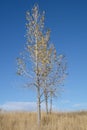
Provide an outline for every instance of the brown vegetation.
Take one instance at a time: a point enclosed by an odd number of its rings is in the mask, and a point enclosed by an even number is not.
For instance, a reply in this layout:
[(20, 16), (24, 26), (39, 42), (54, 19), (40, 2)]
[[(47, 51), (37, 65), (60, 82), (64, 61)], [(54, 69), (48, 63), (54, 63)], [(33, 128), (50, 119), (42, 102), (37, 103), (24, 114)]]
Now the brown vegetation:
[(50, 114), (46, 117), (45, 113), (42, 113), (42, 118), (41, 125), (42, 126), (38, 127), (37, 122), (36, 113), (24, 112), (4, 112), (2, 113), (1, 111), (0, 116), (0, 130), (87, 130), (87, 112), (79, 112), (63, 113), (54, 113), (50, 115)]

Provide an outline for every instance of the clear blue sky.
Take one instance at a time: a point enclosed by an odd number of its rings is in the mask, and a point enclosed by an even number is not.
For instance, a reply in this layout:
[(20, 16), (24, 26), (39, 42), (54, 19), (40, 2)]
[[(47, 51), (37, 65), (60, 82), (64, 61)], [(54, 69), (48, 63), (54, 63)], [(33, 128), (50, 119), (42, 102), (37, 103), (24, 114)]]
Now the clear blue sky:
[(33, 8), (34, 3), (38, 3), (40, 8), (40, 11), (44, 10), (46, 11), (45, 24), (46, 27), (51, 29), (51, 41), (55, 44), (57, 51), (62, 53), (66, 55), (68, 63), (68, 70), (69, 74), (66, 80), (65, 79), (64, 92), (59, 98), (54, 100), (54, 106), (55, 106), (60, 110), (76, 110), (87, 109), (87, 2), (84, 0), (78, 1), (80, 0), (72, 0), (74, 1), (68, 0), (17, 0), (11, 1), (13, 0), (0, 0), (0, 106), (4, 106), (7, 104), (19, 102), (23, 103), (30, 102), (35, 102), (36, 93), (32, 90), (25, 89), (21, 88), (22, 83), (21, 82), (21, 78), (16, 75), (16, 57), (20, 56), (19, 55), (19, 52), (23, 50), (24, 45), (26, 42), (26, 38), (25, 40), (24, 36), (26, 33), (25, 23), (26, 23), (25, 15), (27, 10), (31, 10), (32, 6)]

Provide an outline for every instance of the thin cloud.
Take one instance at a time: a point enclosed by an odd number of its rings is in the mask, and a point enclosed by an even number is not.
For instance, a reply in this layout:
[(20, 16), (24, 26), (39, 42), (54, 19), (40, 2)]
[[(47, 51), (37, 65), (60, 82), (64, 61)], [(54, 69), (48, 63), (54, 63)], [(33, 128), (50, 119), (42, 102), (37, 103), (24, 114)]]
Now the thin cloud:
[(11, 111), (18, 110), (16, 111), (20, 110), (31, 111), (36, 111), (37, 106), (36, 102), (7, 102), (3, 104), (0, 106), (1, 109)]
[(72, 107), (87, 107), (87, 103), (76, 103), (75, 105), (74, 103)]

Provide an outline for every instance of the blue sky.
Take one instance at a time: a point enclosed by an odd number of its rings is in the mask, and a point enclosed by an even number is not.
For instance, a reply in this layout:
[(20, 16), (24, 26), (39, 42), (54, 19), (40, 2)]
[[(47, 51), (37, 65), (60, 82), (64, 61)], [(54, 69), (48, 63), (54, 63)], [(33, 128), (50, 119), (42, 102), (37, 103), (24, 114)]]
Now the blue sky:
[[(45, 27), (51, 29), (51, 41), (55, 44), (57, 51), (62, 53), (66, 55), (68, 64), (68, 70), (69, 74), (66, 80), (65, 79), (64, 92), (61, 96), (56, 99), (54, 99), (54, 106), (59, 110), (80, 110), (87, 109), (87, 2), (83, 0), (80, 1), (76, 0), (70, 1), (72, 0), (58, 0), (24, 0), (13, 0), (15, 1), (9, 0), (0, 0), (0, 106), (4, 108), (9, 104), (9, 108), (12, 104), (12, 102), (16, 106), (21, 103), (24, 109), (24, 106), (29, 107), (29, 103), (36, 102), (36, 94), (34, 90), (29, 89), (25, 89), (21, 87), (23, 84), (23, 80), (21, 83), (21, 78), (16, 75), (16, 59), (19, 55), (19, 54), (23, 49), (26, 42), (26, 40), (24, 36), (26, 33), (25, 23), (26, 23), (25, 15), (27, 10), (31, 10), (32, 6), (33, 8), (34, 3), (38, 3), (41, 11), (45, 10), (46, 11), (45, 20)], [(24, 104), (28, 104), (28, 106), (26, 105)]]

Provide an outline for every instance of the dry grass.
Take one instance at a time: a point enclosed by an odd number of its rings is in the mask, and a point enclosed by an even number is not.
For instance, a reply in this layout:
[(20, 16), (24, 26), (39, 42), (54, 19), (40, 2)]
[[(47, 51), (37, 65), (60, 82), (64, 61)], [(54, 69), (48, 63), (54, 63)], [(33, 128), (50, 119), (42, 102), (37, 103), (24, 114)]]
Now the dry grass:
[(46, 116), (43, 112), (42, 115), (42, 122), (40, 128), (37, 126), (37, 117), (36, 113), (20, 112), (8, 112), (3, 113), (0, 113), (0, 130), (87, 130), (87, 112), (80, 112), (64, 113), (53, 113), (52, 115), (48, 115), (46, 118)]

